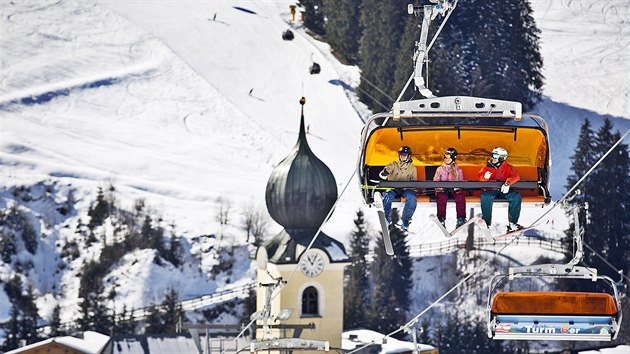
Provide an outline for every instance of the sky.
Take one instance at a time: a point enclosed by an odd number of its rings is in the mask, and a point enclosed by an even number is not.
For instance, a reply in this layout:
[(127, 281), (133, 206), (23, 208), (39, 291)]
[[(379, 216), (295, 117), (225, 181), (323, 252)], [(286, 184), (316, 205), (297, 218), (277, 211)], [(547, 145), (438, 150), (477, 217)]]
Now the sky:
[[(359, 148), (359, 134), (370, 112), (356, 98), (354, 90), (361, 78), (358, 68), (336, 62), (328, 45), (307, 35), (299, 22), (290, 22), (289, 1), (82, 1), (0, 0), (0, 46), (0, 208), (12, 203), (5, 188), (49, 180), (62, 195), (72, 192), (80, 208), (86, 209), (98, 188), (114, 184), (121, 207), (131, 208), (136, 200), (143, 198), (156, 214), (173, 223), (186, 241), (192, 255), (204, 246), (191, 241), (200, 235), (217, 235), (222, 231), (216, 219), (219, 196), (230, 201), (235, 210), (249, 204), (265, 210), (264, 191), (273, 167), (289, 153), (298, 138), (301, 96), (307, 97), (304, 112), (309, 146), (334, 174), (342, 198), (323, 231), (347, 244), (356, 211), (362, 207), (374, 229), (378, 225), (375, 214), (363, 205), (355, 172)], [(534, 16), (541, 31), (541, 45), (546, 81), (543, 101), (532, 110), (547, 119), (552, 149), (552, 195), (561, 198), (581, 120), (587, 116), (597, 128), (607, 116), (623, 134), (630, 126), (630, 25), (630, 3), (624, 0), (600, 1), (532, 1)], [(145, 284), (128, 295), (132, 304), (145, 303), (164, 290), (155, 286), (156, 279), (169, 279), (164, 283), (180, 285), (176, 270), (157, 270), (143, 261), (151, 256), (139, 253), (128, 256), (129, 266), (115, 271), (123, 273), (136, 266)], [(410, 244), (424, 244), (444, 240), (427, 216), (435, 211), (427, 208), (416, 210)], [(68, 292), (77, 292), (78, 283), (71, 275), (47, 281), (43, 272), (36, 282), (46, 294), (58, 279)], [(49, 247), (72, 238), (62, 223), (42, 228), (52, 236), (43, 243)], [(200, 285), (184, 291), (188, 295), (218, 290), (225, 286), (192, 274), (188, 276)], [(567, 222), (559, 207), (550, 214), (554, 221), (545, 226), (550, 234), (560, 235)], [(242, 243), (243, 233), (239, 228), (237, 211), (225, 232)], [(521, 224), (532, 222), (548, 209), (524, 209)], [(121, 285), (135, 282), (135, 275), (113, 274)], [(294, 41), (282, 41), (281, 33), (290, 27), (295, 33)], [(43, 270), (55, 263), (52, 255), (35, 265)], [(321, 64), (321, 74), (311, 75), (308, 70), (313, 61)], [(45, 215), (47, 207), (42, 204), (25, 206)], [(271, 222), (268, 234), (275, 235), (282, 227)], [(506, 209), (497, 207), (496, 218), (508, 218)], [(251, 275), (251, 270), (245, 266), (236, 274)], [(64, 221), (73, 231), (77, 218)], [(9, 270), (0, 267), (0, 276), (7, 277)], [(212, 261), (200, 266), (209, 270)], [(47, 314), (52, 310), (41, 302)], [(498, 222), (495, 231), (506, 224)]]

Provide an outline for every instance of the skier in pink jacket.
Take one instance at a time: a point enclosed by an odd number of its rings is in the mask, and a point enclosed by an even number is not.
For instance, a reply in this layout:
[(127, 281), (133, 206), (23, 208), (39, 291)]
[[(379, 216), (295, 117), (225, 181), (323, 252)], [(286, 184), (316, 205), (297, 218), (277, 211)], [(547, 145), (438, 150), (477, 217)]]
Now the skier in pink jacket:
[[(466, 191), (459, 188), (449, 189), (451, 188), (436, 188), (437, 214), (438, 219), (444, 226), (446, 218), (446, 206), (449, 194), (452, 194), (455, 200), (457, 221), (457, 228), (465, 223), (466, 223), (466, 203), (465, 199)], [(464, 181), (463, 172), (456, 162), (458, 151), (454, 148), (448, 148), (444, 154), (444, 159), (442, 165), (437, 169), (433, 180), (436, 181)]]

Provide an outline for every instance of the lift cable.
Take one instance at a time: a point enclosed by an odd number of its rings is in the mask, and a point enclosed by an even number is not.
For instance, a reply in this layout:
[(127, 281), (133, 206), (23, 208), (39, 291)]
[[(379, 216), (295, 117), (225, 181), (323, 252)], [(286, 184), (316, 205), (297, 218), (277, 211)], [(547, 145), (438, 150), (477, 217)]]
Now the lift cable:
[(624, 134), (595, 164), (574, 184), (571, 189), (567, 191), (563, 197), (554, 203), (554, 205), (533, 222), (531, 223), (530, 227), (534, 225), (544, 218), (548, 214), (557, 206), (563, 203), (574, 190), (591, 174), (594, 169), (598, 167), (609, 154), (630, 134), (630, 128)]
[(599, 253), (595, 250), (589, 245), (585, 242), (583, 240), (583, 244), (601, 260), (612, 269), (616, 272), (621, 275), (622, 278), (630, 282), (630, 277), (629, 277), (624, 274), (623, 275), (623, 270), (618, 269), (613, 265)]

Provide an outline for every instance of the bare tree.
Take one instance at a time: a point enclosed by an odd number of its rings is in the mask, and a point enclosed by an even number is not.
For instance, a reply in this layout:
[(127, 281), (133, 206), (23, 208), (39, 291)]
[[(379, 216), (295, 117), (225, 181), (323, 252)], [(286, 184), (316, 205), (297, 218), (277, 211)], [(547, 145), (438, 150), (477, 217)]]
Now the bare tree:
[(252, 226), (252, 235), (254, 238), (254, 245), (258, 246), (262, 243), (264, 235), (267, 233), (267, 228), (269, 220), (268, 213), (263, 208), (258, 208), (254, 214)]
[(261, 244), (264, 235), (267, 231), (267, 227), (269, 220), (268, 214), (264, 208), (254, 202), (250, 202), (243, 206), (242, 211), (243, 220), (242, 229), (246, 231), (247, 237), (246, 242), (250, 242), (250, 237), (253, 237), (253, 245), (258, 246)]
[(220, 237), (220, 241), (224, 240), (223, 239), (224, 233), (224, 226), (228, 224), (230, 220), (230, 217), (232, 205), (231, 201), (227, 199), (222, 196), (220, 196), (215, 200), (218, 205), (218, 209), (216, 217), (216, 221), (220, 224), (221, 228)]
[(245, 204), (242, 209), (243, 222), (242, 227), (246, 234), (246, 242), (250, 243), (249, 242), (250, 237), (252, 233), (255, 215), (256, 213), (256, 208), (254, 204), (250, 202)]

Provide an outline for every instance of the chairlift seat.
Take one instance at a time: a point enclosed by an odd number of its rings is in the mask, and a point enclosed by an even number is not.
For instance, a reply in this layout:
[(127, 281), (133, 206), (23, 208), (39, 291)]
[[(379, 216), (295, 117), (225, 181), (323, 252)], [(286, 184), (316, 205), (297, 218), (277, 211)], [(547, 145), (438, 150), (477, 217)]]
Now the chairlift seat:
[[(432, 184), (441, 185), (446, 188), (461, 187), (467, 190), (466, 199), (467, 204), (473, 205), (480, 204), (480, 195), (483, 190), (496, 188), (497, 182), (483, 182), (477, 181), (478, 172), (482, 166), (463, 164), (459, 166), (462, 168), (464, 181), (460, 182), (433, 182), (433, 177), (439, 165), (416, 165), (417, 175), (417, 181), (400, 182), (380, 181), (378, 175), (385, 166), (370, 166), (368, 171), (371, 180), (376, 188), (387, 188), (393, 185), (406, 185), (417, 190), (418, 192), (417, 202), (424, 204), (436, 203), (435, 191), (435, 187), (428, 187), (425, 185)], [(511, 187), (522, 195), (522, 206), (544, 206), (548, 201), (549, 196), (540, 193), (540, 185), (537, 168), (532, 166), (515, 166), (521, 176), (521, 180)], [(404, 203), (405, 199), (403, 197), (392, 200), (395, 205)], [(499, 197), (494, 201), (498, 203), (508, 203), (507, 199)], [(454, 199), (449, 195), (449, 200)]]
[(606, 293), (566, 292), (500, 292), (495, 295), (492, 302), (490, 316), (490, 325), (493, 339), (536, 340), (612, 341), (618, 329), (619, 311), (612, 296)]

